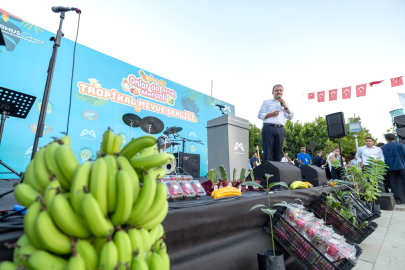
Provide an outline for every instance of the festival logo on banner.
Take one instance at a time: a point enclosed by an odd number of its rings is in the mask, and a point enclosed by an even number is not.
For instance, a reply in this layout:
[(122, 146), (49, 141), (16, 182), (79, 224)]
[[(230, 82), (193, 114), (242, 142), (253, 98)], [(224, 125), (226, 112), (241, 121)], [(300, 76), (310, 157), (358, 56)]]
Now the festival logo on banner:
[[(51, 132), (52, 128), (51, 128), (46, 124), (44, 124), (43, 136), (44, 135), (45, 135)], [(37, 123), (33, 124), (29, 126), (31, 131), (34, 133), (36, 133), (37, 127)]]
[(125, 144), (127, 141), (127, 136), (123, 133), (119, 133), (120, 136), (121, 134), (122, 140), (122, 144)]
[(97, 138), (95, 133), (94, 130), (89, 130), (85, 129), (81, 132), (80, 137), (84, 137), (82, 138), (80, 139), (95, 140)]
[(90, 148), (84, 147), (84, 149), (83, 147), (79, 153), (79, 159), (81, 159), (83, 163), (84, 162), (92, 158), (93, 154), (92, 150)]
[(93, 111), (86, 111), (82, 113), (83, 117), (87, 120), (92, 121), (94, 121), (98, 119), (98, 115)]
[[(197, 119), (194, 113), (186, 110), (182, 111), (142, 99), (140, 98), (142, 97), (173, 106), (177, 97), (176, 91), (165, 87), (166, 83), (164, 80), (155, 79), (151, 73), (148, 77), (142, 70), (138, 73), (142, 76), (138, 78), (133, 75), (129, 75), (127, 79), (125, 77), (121, 84), (123, 90), (129, 92), (130, 95), (123, 94), (115, 89), (104, 89), (92, 82), (90, 84), (82, 82), (78, 82), (79, 91), (81, 95), (93, 97), (106, 101), (110, 100), (113, 102), (133, 107), (138, 113), (143, 109), (149, 111), (151, 111), (168, 116), (192, 122), (197, 123)], [(137, 99), (134, 97), (140, 97)]]
[[(49, 114), (52, 112), (53, 108), (53, 107), (52, 103), (48, 102), (46, 113)], [(38, 102), (35, 106), (35, 110), (39, 112), (40, 112), (42, 104), (42, 100)]]

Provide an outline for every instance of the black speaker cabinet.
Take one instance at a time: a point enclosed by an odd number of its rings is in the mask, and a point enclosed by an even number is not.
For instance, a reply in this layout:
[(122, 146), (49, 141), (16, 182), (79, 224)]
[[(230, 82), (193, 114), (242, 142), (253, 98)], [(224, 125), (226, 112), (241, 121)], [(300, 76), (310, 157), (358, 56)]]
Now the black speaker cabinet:
[(405, 115), (402, 115), (394, 117), (394, 121), (398, 128), (399, 127), (405, 126)]
[(347, 134), (345, 122), (344, 113), (342, 112), (337, 112), (339, 113), (335, 113), (327, 115), (326, 116), (326, 120), (329, 138), (333, 138), (332, 139), (345, 137)]
[(324, 170), (317, 166), (313, 165), (306, 165), (301, 167), (300, 166), (301, 172), (301, 181), (311, 183), (314, 187), (322, 185), (326, 182), (327, 178), (326, 173)]
[[(290, 163), (282, 162), (269, 161), (265, 161), (265, 162), (255, 168), (253, 172), (255, 180), (260, 180), (262, 186), (266, 187), (266, 179), (265, 174), (273, 175), (273, 177), (269, 178), (269, 184), (275, 182), (284, 182), (289, 185), (295, 181), (300, 181), (301, 177), (301, 172), (299, 168)], [(246, 179), (251, 180), (250, 173)], [(281, 187), (276, 187), (279, 188)]]
[(199, 178), (200, 176), (200, 155), (198, 154), (192, 154), (179, 152), (180, 156), (178, 161), (177, 160), (178, 155), (176, 152), (174, 155), (176, 158), (176, 162), (180, 162), (179, 163), (179, 166), (182, 168), (189, 174), (194, 178)]

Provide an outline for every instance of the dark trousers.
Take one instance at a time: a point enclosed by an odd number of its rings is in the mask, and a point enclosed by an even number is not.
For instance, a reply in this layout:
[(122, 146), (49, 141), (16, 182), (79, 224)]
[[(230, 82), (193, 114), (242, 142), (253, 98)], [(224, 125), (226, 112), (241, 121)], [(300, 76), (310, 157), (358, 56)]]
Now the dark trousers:
[(263, 148), (263, 157), (264, 161), (270, 160), (275, 161), (280, 161), (281, 157), (282, 147), (284, 140), (285, 131), (283, 127), (276, 127), (265, 125), (264, 125), (262, 130)]
[(401, 169), (399, 170), (389, 170), (388, 173), (389, 178), (390, 182), (391, 190), (394, 195), (394, 197), (396, 200), (400, 200), (398, 188), (397, 183), (397, 178), (399, 177), (401, 181), (405, 192), (405, 169)]
[(331, 177), (331, 179), (337, 179), (341, 180), (341, 179), (343, 172), (342, 173), (343, 168), (341, 167), (336, 168), (332, 166)]

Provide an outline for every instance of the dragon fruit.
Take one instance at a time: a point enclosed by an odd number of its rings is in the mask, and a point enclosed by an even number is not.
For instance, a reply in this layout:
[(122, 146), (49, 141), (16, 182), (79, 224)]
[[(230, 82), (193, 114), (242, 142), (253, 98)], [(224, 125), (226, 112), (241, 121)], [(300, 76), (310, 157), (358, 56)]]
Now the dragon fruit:
[(345, 242), (343, 247), (339, 252), (337, 258), (339, 260), (346, 258), (347, 259), (355, 259), (355, 250), (354, 246), (351, 245)]
[(304, 231), (305, 231), (305, 235), (307, 239), (311, 239), (318, 230), (318, 229), (322, 228), (324, 223), (323, 220), (317, 219), (318, 218), (313, 218), (308, 222), (306, 223)]
[(293, 224), (294, 222), (295, 224), (295, 217), (304, 210), (304, 206), (299, 204), (293, 203), (289, 205), (293, 208), (287, 208), (286, 211), (286, 217), (289, 222)]
[(325, 248), (326, 254), (327, 257), (332, 260), (336, 260), (336, 258), (338, 254), (343, 247), (345, 242), (344, 237), (341, 236), (337, 234), (333, 234), (331, 238), (327, 241)]
[(189, 182), (192, 187), (192, 188), (196, 194), (197, 197), (205, 196), (206, 194), (205, 190), (204, 189), (201, 185), (199, 181), (197, 180), (190, 180)]
[(314, 214), (306, 211), (302, 211), (302, 212), (298, 214), (295, 218), (295, 221), (296, 227), (299, 231), (303, 231), (307, 222), (310, 221)]
[(179, 184), (183, 193), (183, 195), (185, 198), (196, 197), (196, 195), (189, 182), (185, 180), (182, 180), (178, 181)]
[(328, 240), (332, 237), (333, 231), (332, 229), (325, 226), (317, 230), (314, 235), (311, 241), (312, 241), (313, 245), (320, 251), (324, 253), (326, 248), (326, 244)]
[(280, 229), (276, 230), (276, 233), (279, 238), (283, 241), (287, 242), (288, 240), (288, 236), (286, 232), (283, 230)]
[(165, 181), (166, 186), (168, 191), (170, 195), (170, 199), (172, 200), (176, 200), (183, 196), (182, 191), (179, 185), (176, 181)]

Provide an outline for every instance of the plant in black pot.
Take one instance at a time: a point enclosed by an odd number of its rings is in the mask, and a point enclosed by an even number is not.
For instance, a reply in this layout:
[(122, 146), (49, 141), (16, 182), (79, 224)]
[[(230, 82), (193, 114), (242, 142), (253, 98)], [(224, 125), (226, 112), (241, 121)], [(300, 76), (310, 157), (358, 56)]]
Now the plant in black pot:
[(363, 194), (365, 201), (369, 204), (373, 206), (373, 210), (380, 210), (380, 205), (376, 205), (377, 195), (378, 197), (382, 196), (379, 193), (381, 192), (380, 188), (383, 184), (384, 176), (386, 173), (386, 168), (388, 168), (384, 161), (370, 157), (369, 156), (368, 163), (369, 165), (364, 168), (363, 176), (368, 180), (364, 184), (364, 190)]
[[(271, 205), (270, 200), (270, 189), (274, 186), (283, 186), (289, 189), (289, 187), (286, 183), (282, 182), (268, 183), (269, 178), (274, 175), (265, 174), (266, 179), (267, 183), (267, 187), (265, 190), (268, 200), (268, 206), (262, 204), (258, 204), (252, 207), (248, 212), (258, 208), (267, 215), (269, 215), (270, 221), (270, 225), (272, 240), (272, 250), (258, 251), (259, 270), (267, 270), (271, 269), (278, 270), (285, 270), (284, 257), (283, 253), (275, 250), (273, 233), (272, 218), (276, 211), (272, 208), (277, 206), (286, 207), (290, 207), (290, 205), (286, 203), (278, 203)], [(241, 185), (263, 188), (260, 184), (253, 181), (242, 182)]]

